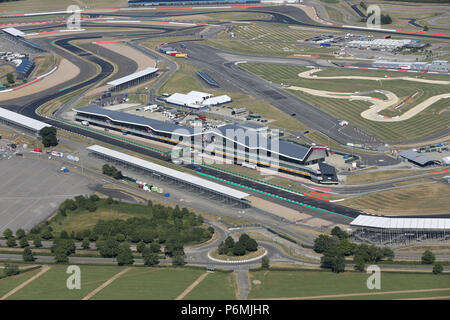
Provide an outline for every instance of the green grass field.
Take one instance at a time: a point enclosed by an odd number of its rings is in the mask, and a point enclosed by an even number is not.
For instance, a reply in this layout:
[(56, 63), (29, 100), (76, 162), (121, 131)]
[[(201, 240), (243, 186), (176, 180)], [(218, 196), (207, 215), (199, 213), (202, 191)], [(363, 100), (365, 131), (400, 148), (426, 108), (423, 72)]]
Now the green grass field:
[(235, 275), (232, 273), (215, 272), (210, 274), (189, 293), (184, 297), (184, 300), (233, 300), (237, 298), (235, 292), (236, 288)]
[[(407, 120), (393, 123), (382, 123), (368, 120), (361, 117), (360, 113), (368, 108), (371, 104), (367, 102), (318, 97), (301, 92), (292, 90), (291, 92), (303, 100), (320, 108), (338, 119), (344, 119), (387, 141), (397, 141), (413, 139), (429, 135), (448, 128), (450, 121), (450, 115), (440, 114), (443, 109), (447, 108), (449, 102), (444, 99), (430, 106), (419, 114)], [(366, 90), (383, 89), (391, 91), (401, 97), (407, 98), (418, 92), (417, 96), (413, 103), (400, 110), (402, 113), (428, 98), (435, 95), (448, 92), (448, 86), (442, 85), (418, 83), (399, 80), (394, 80), (384, 84), (380, 82), (368, 80), (312, 80), (299, 78), (297, 74), (308, 69), (298, 66), (260, 64), (241, 64), (240, 66), (255, 74), (273, 82), (328, 91), (343, 92), (366, 91)]]
[[(19, 285), (25, 281), (26, 281), (40, 271), (38, 270), (34, 270), (27, 272), (21, 273), (17, 275), (0, 279), (0, 297), (1, 297)], [(0, 270), (0, 274), (3, 275), (3, 270)]]
[(145, 300), (170, 300), (174, 299), (179, 295), (193, 282), (202, 274), (205, 272), (204, 269), (168, 268), (146, 268), (134, 268), (123, 275), (93, 297), (93, 299), (122, 299)]
[[(341, 274), (337, 274), (326, 271), (257, 271), (251, 273), (251, 289), (248, 298), (272, 298), (305, 297), (341, 294), (377, 292), (403, 290), (431, 289), (438, 288), (448, 288), (449, 290), (445, 292), (433, 292), (430, 296), (439, 296), (439, 295), (448, 296), (450, 289), (450, 275), (441, 275), (410, 273), (397, 273), (381, 272), (381, 290), (369, 290), (366, 286), (366, 281), (369, 275), (365, 273), (347, 272)], [(405, 298), (412, 293), (394, 294), (362, 297), (354, 296), (348, 298), (350, 299), (358, 299), (362, 298), (377, 299)], [(417, 297), (429, 296), (429, 293), (418, 293)], [(259, 280), (262, 284), (253, 284), (252, 280)]]
[(231, 96), (232, 102), (226, 105), (235, 108), (240, 108), (244, 107), (255, 113), (259, 113), (262, 117), (262, 118), (274, 120), (268, 124), (275, 127), (288, 129), (296, 131), (301, 131), (310, 129), (303, 124), (264, 101), (256, 99), (249, 95), (225, 92), (210, 89), (204, 86), (198, 76), (195, 75), (196, 68), (184, 61), (176, 60), (180, 68), (159, 90), (160, 94), (165, 93), (172, 94), (177, 92), (182, 93), (186, 93), (192, 90), (203, 91), (209, 92), (217, 96), (225, 94)]
[(71, 275), (66, 274), (67, 266), (61, 265), (52, 265), (50, 270), (8, 298), (20, 300), (28, 299), (35, 300), (60, 300), (71, 299), (76, 300), (81, 299), (104, 282), (115, 274), (121, 271), (124, 267), (103, 266), (99, 267), (95, 266), (80, 266), (81, 272), (81, 290), (69, 290), (66, 285), (67, 278)]
[(450, 205), (450, 197), (448, 197), (449, 189), (447, 185), (440, 183), (422, 185), (407, 187), (399, 189), (377, 192), (341, 202), (342, 205), (351, 207), (368, 212), (379, 214), (392, 215), (406, 215), (446, 214)]
[(210, 39), (204, 42), (215, 48), (227, 51), (249, 54), (254, 54), (264, 56), (289, 56), (295, 54), (312, 54), (330, 58), (334, 49), (315, 47), (301, 47), (296, 45), (303, 40), (321, 34), (310, 29), (291, 28), (285, 24), (279, 24), (259, 22), (257, 24), (249, 25), (235, 25), (231, 32), (222, 32), (214, 39)]

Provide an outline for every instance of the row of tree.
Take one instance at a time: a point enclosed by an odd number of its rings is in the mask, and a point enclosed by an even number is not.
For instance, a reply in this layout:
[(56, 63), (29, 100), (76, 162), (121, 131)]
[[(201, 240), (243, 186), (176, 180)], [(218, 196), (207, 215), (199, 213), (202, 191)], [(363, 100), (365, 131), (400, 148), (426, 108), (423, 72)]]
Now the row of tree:
[(394, 257), (394, 252), (389, 248), (378, 248), (373, 245), (361, 244), (360, 245), (350, 242), (349, 235), (348, 233), (338, 227), (332, 228), (331, 236), (325, 235), (319, 235), (314, 242), (314, 251), (323, 254), (321, 258), (321, 266), (324, 268), (329, 268), (334, 272), (339, 273), (345, 271), (345, 256), (354, 256), (355, 269), (359, 271), (364, 271), (366, 263), (375, 263), (383, 259), (392, 260)]

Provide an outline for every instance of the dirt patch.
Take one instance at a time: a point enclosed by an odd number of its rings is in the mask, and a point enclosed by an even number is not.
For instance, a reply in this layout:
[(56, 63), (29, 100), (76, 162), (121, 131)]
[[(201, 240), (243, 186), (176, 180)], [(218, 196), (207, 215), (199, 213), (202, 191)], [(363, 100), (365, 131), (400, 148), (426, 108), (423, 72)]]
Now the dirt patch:
[(291, 221), (296, 221), (311, 217), (311, 216), (293, 209), (280, 205), (274, 203), (251, 195), (248, 199), (250, 200), (253, 206), (260, 209), (271, 213)]
[(136, 72), (140, 71), (149, 67), (155, 67), (156, 65), (155, 60), (151, 59), (150, 57), (131, 47), (129, 45), (116, 43), (95, 43), (98, 45), (115, 52), (119, 54), (129, 58), (133, 60), (138, 64), (138, 68)]
[(61, 83), (68, 81), (76, 77), (80, 73), (80, 69), (75, 65), (66, 59), (62, 59), (61, 62), (56, 71), (41, 80), (20, 89), (0, 94), (0, 101), (18, 98), (24, 96), (29, 95), (43, 91), (56, 86)]

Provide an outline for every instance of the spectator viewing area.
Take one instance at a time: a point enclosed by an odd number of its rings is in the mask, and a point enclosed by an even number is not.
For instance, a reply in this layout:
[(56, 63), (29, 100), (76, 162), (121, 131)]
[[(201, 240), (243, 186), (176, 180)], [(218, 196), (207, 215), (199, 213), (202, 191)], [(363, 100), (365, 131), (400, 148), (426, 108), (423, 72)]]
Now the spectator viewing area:
[(118, 79), (108, 82), (107, 84), (113, 86), (108, 90), (113, 91), (120, 91), (126, 89), (130, 87), (135, 86), (147, 81), (157, 75), (158, 68), (150, 67), (140, 71)]
[(116, 162), (120, 165), (136, 170), (142, 171), (147, 174), (151, 174), (154, 178), (168, 178), (168, 179), (184, 186), (188, 190), (204, 195), (211, 199), (215, 198), (223, 203), (240, 205), (238, 207), (250, 207), (250, 202), (244, 198), (250, 197), (250, 195), (235, 189), (224, 186), (196, 176), (179, 171), (147, 161), (141, 159), (133, 156), (97, 145), (94, 145), (87, 148), (88, 151), (96, 156), (104, 159), (108, 161)]
[(450, 239), (450, 218), (401, 218), (360, 215), (350, 223), (353, 231), (352, 236), (353, 241), (366, 242), (377, 245), (390, 245), (394, 246), (403, 245), (420, 242), (430, 242), (438, 244), (448, 244)]
[(40, 130), (46, 127), (51, 127), (51, 125), (22, 115), (8, 110), (0, 107), (0, 122), (9, 125), (25, 130), (28, 132), (38, 135)]
[(23, 38), (26, 34), (20, 30), (12, 27), (8, 28), (2, 29), (5, 39), (9, 40), (13, 42), (20, 43), (24, 45), (29, 49), (32, 51), (37, 52), (41, 52), (45, 51), (45, 50), (36, 44)]

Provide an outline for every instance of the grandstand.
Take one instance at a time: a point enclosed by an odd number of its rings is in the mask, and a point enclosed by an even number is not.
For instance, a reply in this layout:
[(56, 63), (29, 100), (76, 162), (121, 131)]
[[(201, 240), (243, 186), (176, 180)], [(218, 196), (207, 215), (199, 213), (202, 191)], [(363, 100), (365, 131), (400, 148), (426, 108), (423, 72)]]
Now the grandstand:
[(7, 125), (12, 126), (33, 134), (38, 135), (41, 129), (52, 126), (48, 124), (28, 117), (27, 117), (15, 112), (2, 108), (0, 108), (0, 123), (3, 123)]
[(25, 59), (26, 60), (22, 60), (21, 64), (16, 68), (17, 78), (20, 79), (26, 79), (30, 75), (33, 70), (35, 66), (35, 63), (32, 61)]
[(97, 145), (94, 145), (87, 148), (88, 152), (103, 159), (114, 162), (131, 169), (139, 171), (145, 174), (150, 175), (155, 179), (166, 179), (183, 187), (184, 190), (189, 190), (194, 192), (198, 195), (204, 194), (210, 199), (215, 198), (221, 202), (240, 206), (241, 207), (250, 207), (250, 201), (246, 199), (250, 196), (249, 194), (199, 177), (194, 175), (176, 170), (148, 161), (120, 152)]
[(25, 39), (24, 40), (25, 33), (15, 28), (10, 27), (12, 28), (8, 28), (2, 29), (3, 33), (3, 38), (17, 45), (20, 45), (24, 47), (29, 51), (33, 53), (38, 53), (46, 51), (38, 45), (32, 42)]
[(196, 71), (197, 75), (201, 78), (208, 84), (215, 87), (219, 87), (219, 84), (207, 74), (203, 72), (199, 71)]
[(386, 217), (360, 215), (350, 223), (352, 230), (352, 240), (358, 242), (364, 242), (382, 246), (398, 246), (424, 242), (428, 243), (445, 244), (450, 243), (450, 218), (408, 218)]

